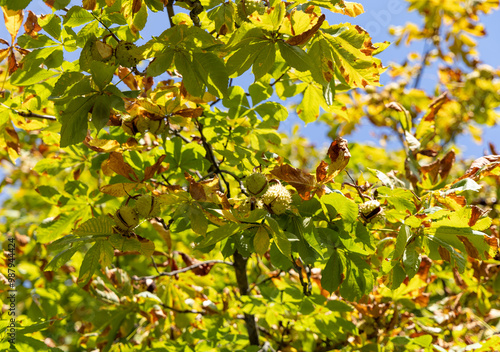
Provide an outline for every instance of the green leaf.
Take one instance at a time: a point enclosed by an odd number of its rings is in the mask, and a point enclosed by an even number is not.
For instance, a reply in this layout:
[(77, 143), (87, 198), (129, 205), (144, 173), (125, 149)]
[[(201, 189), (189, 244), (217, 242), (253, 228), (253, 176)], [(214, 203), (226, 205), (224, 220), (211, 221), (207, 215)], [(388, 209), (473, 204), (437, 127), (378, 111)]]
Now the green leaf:
[(465, 178), (465, 179), (459, 181), (451, 186), (449, 190), (440, 193), (444, 196), (448, 195), (452, 193), (458, 193), (466, 191), (473, 191), (477, 192), (483, 187), (473, 180), (469, 178)]
[(270, 228), (273, 236), (274, 242), (282, 254), (287, 257), (290, 257), (291, 253), (291, 244), (287, 237), (282, 230), (277, 222), (271, 217), (267, 215), (266, 221)]
[(358, 254), (352, 253), (347, 254), (346, 277), (342, 283), (340, 289), (340, 293), (342, 297), (350, 301), (358, 300), (364, 295), (370, 292), (373, 288), (374, 278), (370, 266)]
[(317, 40), (326, 40), (334, 57), (336, 66), (338, 68), (342, 78), (352, 87), (364, 87), (367, 85), (380, 86), (379, 78), (384, 69), (380, 60), (371, 56), (376, 49), (371, 43), (371, 39), (368, 33), (362, 30), (359, 30), (353, 25), (347, 23), (331, 26), (326, 29), (320, 29), (320, 35), (316, 36)]
[(50, 14), (52, 15), (48, 15), (44, 18), (38, 18), (38, 22), (41, 27), (50, 35), (57, 40), (60, 40), (61, 32), (62, 29), (61, 24), (61, 18), (54, 14)]
[(412, 279), (418, 271), (420, 266), (421, 261), (421, 257), (417, 251), (416, 245), (417, 241), (414, 241), (408, 245), (405, 250), (403, 257), (403, 263), (404, 267), (409, 279)]
[(116, 233), (109, 237), (109, 243), (115, 248), (123, 252), (127, 252), (130, 251), (135, 252), (137, 251), (141, 254), (147, 257), (151, 256), (155, 250), (155, 246), (153, 242), (144, 238), (128, 237)]
[(208, 233), (203, 240), (199, 243), (197, 247), (202, 248), (210, 246), (215, 244), (233, 235), (237, 232), (242, 231), (246, 229), (252, 225), (247, 224), (235, 223), (228, 223)]
[(208, 221), (202, 211), (195, 205), (190, 205), (189, 208), (188, 212), (191, 223), (191, 227), (194, 232), (202, 236), (205, 236), (208, 228)]
[(23, 10), (30, 4), (32, 0), (4, 0), (0, 3), (2, 7), (3, 6), (6, 6), (7, 9), (16, 11), (19, 10)]
[(256, 56), (253, 64), (252, 71), (254, 75), (256, 80), (260, 78), (269, 72), (273, 66), (275, 62), (276, 56), (276, 51), (275, 44), (269, 41), (262, 47)]
[(44, 47), (57, 45), (58, 43), (53, 40), (49, 37), (43, 34), (38, 34), (35, 39), (27, 34), (25, 34), (19, 37), (18, 36), (17, 42), (20, 47), (27, 49), (39, 48)]
[(47, 70), (38, 66), (34, 65), (27, 70), (22, 69), (18, 69), (10, 78), (10, 83), (17, 86), (29, 86), (43, 81), (59, 73), (58, 72)]
[(78, 282), (80, 286), (85, 286), (91, 279), (96, 270), (99, 268), (100, 248), (100, 241), (97, 241), (87, 252), (84, 257), (81, 265), (79, 275)]
[(282, 56), (285, 60), (287, 64), (301, 72), (310, 70), (312, 64), (310, 59), (306, 52), (299, 47), (290, 45), (282, 41), (278, 41), (278, 47)]
[(411, 229), (410, 227), (406, 225), (402, 225), (397, 235), (395, 249), (392, 255), (392, 259), (391, 259), (393, 266), (400, 260), (405, 250), (407, 243), (411, 236)]
[(115, 232), (113, 231), (114, 221), (108, 216), (101, 216), (96, 218), (92, 218), (82, 224), (76, 229), (72, 232), (76, 235), (81, 237), (86, 236), (108, 236), (113, 234)]
[(254, 106), (267, 99), (270, 98), (273, 93), (273, 88), (267, 84), (265, 84), (259, 81), (255, 82), (249, 86), (249, 93), (252, 99), (252, 103)]
[(97, 96), (93, 95), (89, 97), (77, 97), (71, 101), (61, 117), (61, 122), (62, 124), (60, 146), (63, 148), (72, 145), (80, 143), (84, 140), (87, 134), (88, 124), (88, 113), (93, 106)]
[(181, 74), (183, 78), (183, 82), (188, 92), (192, 95), (196, 97), (202, 97), (205, 92), (205, 87), (204, 83), (202, 79), (197, 72), (197, 70), (192, 63), (192, 59), (190, 54), (185, 52), (176, 52), (174, 56), (174, 62), (177, 69)]
[(258, 227), (258, 228), (253, 241), (254, 248), (257, 254), (262, 255), (266, 253), (269, 248), (270, 242), (269, 234), (264, 226), (263, 226)]
[(111, 82), (115, 71), (117, 67), (106, 63), (94, 60), (90, 64), (90, 70), (93, 80), (100, 90), (102, 90)]
[(83, 245), (78, 245), (66, 249), (57, 254), (49, 263), (44, 269), (44, 271), (54, 271), (58, 269), (63, 265), (69, 261), (72, 257), (82, 246)]
[(358, 214), (358, 207), (356, 203), (350, 199), (346, 198), (344, 195), (337, 193), (331, 193), (326, 195), (321, 198), (321, 202), (326, 205), (333, 207), (340, 216), (347, 222), (351, 223), (356, 221)]
[(344, 256), (335, 249), (322, 272), (321, 281), (321, 286), (331, 294), (338, 289), (342, 281), (343, 277), (343, 259), (346, 259), (339, 256)]
[(192, 63), (196, 70), (196, 71), (208, 88), (209, 92), (214, 95), (220, 97), (227, 95), (227, 91), (229, 80), (223, 61), (212, 53), (196, 53), (192, 55), (193, 61)]
[(174, 57), (175, 50), (168, 50), (156, 56), (154, 60), (149, 63), (147, 70), (147, 75), (154, 77), (158, 76), (164, 73), (171, 67)]
[(72, 27), (76, 27), (94, 20), (94, 16), (91, 13), (79, 6), (74, 6), (69, 9), (69, 10), (66, 14), (66, 15), (63, 22), (65, 26)]
[(52, 219), (48, 219), (40, 224), (36, 231), (36, 238), (37, 242), (44, 244), (55, 240), (65, 233), (68, 233), (71, 229), (79, 215), (77, 211), (73, 211), (66, 213), (62, 214)]
[(92, 109), (92, 122), (98, 132), (105, 126), (109, 120), (110, 116), (112, 99), (106, 95), (98, 95), (95, 100), (94, 105)]
[(312, 84), (309, 84), (304, 91), (301, 103), (297, 107), (297, 112), (299, 116), (306, 124), (316, 121), (319, 115), (320, 109), (322, 102), (322, 95), (321, 90), (316, 87)]

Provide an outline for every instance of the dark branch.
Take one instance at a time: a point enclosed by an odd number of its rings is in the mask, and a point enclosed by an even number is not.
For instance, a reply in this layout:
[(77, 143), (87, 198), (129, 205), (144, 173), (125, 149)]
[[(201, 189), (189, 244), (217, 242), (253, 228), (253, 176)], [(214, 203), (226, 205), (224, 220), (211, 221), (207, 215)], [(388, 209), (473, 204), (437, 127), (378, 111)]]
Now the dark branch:
[(132, 276), (132, 280), (137, 281), (142, 281), (150, 279), (156, 279), (163, 276), (174, 276), (179, 274), (182, 273), (190, 271), (201, 266), (212, 264), (224, 264), (228, 265), (233, 266), (233, 263), (224, 261), (222, 260), (208, 260), (206, 261), (197, 263), (187, 267), (177, 270), (169, 272), (163, 272), (157, 275), (145, 276), (144, 277)]
[(57, 119), (55, 116), (38, 114), (33, 112), (29, 110), (25, 112), (26, 111), (19, 111), (6, 105), (2, 103), (1, 105), (9, 109), (15, 113), (23, 117), (30, 118), (35, 118), (56, 121)]
[(180, 310), (169, 306), (163, 303), (161, 304), (163, 308), (168, 309), (177, 313), (197, 314), (205, 315), (206, 313), (206, 311), (200, 311), (185, 309), (187, 310)]

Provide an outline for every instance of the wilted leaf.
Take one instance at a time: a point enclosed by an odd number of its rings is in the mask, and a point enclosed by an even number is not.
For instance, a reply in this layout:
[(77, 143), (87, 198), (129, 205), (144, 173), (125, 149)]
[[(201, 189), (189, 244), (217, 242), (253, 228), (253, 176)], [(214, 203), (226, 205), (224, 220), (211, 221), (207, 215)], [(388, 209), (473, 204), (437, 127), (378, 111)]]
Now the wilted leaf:
[(219, 184), (219, 180), (217, 176), (207, 180), (199, 181), (201, 182), (196, 182), (193, 177), (186, 172), (184, 177), (190, 182), (189, 191), (190, 195), (191, 193), (192, 198), (198, 201), (203, 201), (212, 200), (219, 197), (215, 193), (216, 191), (220, 191)]
[(294, 36), (288, 39), (286, 42), (291, 45), (303, 45), (316, 33), (323, 23), (326, 17), (323, 13), (318, 19), (317, 23), (310, 29), (304, 32), (299, 35)]
[(161, 155), (156, 162), (151, 166), (146, 167), (145, 169), (143, 181), (146, 181), (152, 178), (156, 173), (160, 171), (161, 167), (161, 164), (166, 157), (166, 155)]
[(347, 165), (351, 156), (350, 152), (347, 145), (348, 141), (340, 137), (331, 143), (327, 153), (331, 161), (330, 165), (328, 167), (328, 173), (327, 182), (328, 182), (338, 175)]
[(120, 149), (120, 145), (118, 141), (114, 140), (104, 139), (92, 139), (91, 137), (87, 136), (84, 141), (83, 143), (90, 149), (97, 152), (102, 152), (109, 153), (117, 150)]
[(11, 36), (11, 42), (13, 45), (16, 41), (15, 39), (17, 35), (22, 24), (23, 18), (23, 10), (18, 10), (16, 11), (7, 9), (6, 7), (2, 6), (3, 15), (4, 15), (5, 26), (7, 30)]
[(453, 182), (455, 183), (465, 178), (470, 178), (474, 180), (478, 180), (482, 176), (486, 176), (491, 175), (494, 169), (500, 165), (500, 155), (489, 155), (477, 159), (471, 164), (470, 168), (466, 171), (464, 175)]
[(288, 183), (296, 189), (302, 199), (307, 200), (313, 197), (313, 193), (312, 195), (311, 192), (316, 184), (314, 176), (300, 169), (295, 168), (287, 164), (283, 164), (283, 165), (275, 167), (271, 172), (272, 175), (279, 179)]
[(100, 191), (103, 193), (108, 194), (115, 197), (124, 197), (129, 195), (133, 193), (143, 187), (143, 184), (137, 183), (116, 183), (118, 184), (114, 184), (106, 185), (100, 188)]
[(130, 165), (125, 162), (121, 153), (116, 152), (112, 152), (109, 157), (107, 163), (108, 167), (116, 173), (132, 181), (136, 182), (140, 181), (134, 170)]

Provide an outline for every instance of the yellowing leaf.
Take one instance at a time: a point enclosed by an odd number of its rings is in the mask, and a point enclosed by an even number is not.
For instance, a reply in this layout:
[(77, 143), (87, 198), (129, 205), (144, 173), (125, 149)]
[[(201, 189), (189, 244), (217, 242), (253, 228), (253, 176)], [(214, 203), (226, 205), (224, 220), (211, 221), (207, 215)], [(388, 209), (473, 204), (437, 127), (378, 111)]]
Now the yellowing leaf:
[(253, 242), (254, 247), (257, 254), (264, 255), (267, 251), (269, 248), (270, 240), (269, 235), (267, 231), (264, 226), (260, 226), (257, 231), (255, 236)]
[(3, 12), (4, 16), (5, 25), (7, 30), (10, 34), (12, 39), (12, 45), (15, 41), (15, 39), (22, 24), (23, 20), (23, 12), (24, 11), (20, 10), (15, 11), (7, 9), (6, 7), (2, 7)]

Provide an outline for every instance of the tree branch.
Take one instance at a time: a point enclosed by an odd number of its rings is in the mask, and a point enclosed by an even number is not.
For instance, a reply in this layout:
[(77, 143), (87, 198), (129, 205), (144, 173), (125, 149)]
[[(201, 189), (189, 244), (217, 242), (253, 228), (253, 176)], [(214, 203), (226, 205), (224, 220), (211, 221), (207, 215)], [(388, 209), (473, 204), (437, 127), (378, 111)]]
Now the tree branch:
[[(233, 255), (235, 272), (238, 286), (241, 296), (248, 295), (249, 288), (248, 279), (246, 268), (248, 260), (248, 258), (244, 258), (237, 250)], [(250, 344), (259, 346), (259, 334), (254, 314), (249, 314), (245, 313), (244, 318), (249, 338)]]
[(180, 310), (169, 306), (163, 303), (161, 303), (162, 307), (166, 309), (168, 309), (177, 313), (197, 314), (205, 315), (206, 313), (206, 311), (200, 311), (185, 309), (187, 310)]
[(132, 280), (137, 281), (141, 281), (151, 279), (156, 279), (163, 276), (173, 276), (177, 275), (181, 273), (187, 272), (201, 266), (212, 264), (224, 264), (232, 266), (234, 265), (233, 263), (224, 261), (222, 260), (208, 260), (206, 261), (197, 263), (187, 267), (177, 270), (169, 272), (163, 272), (157, 275), (154, 275), (141, 277), (135, 276), (137, 275), (132, 276)]
[(19, 111), (2, 103), (0, 103), (3, 107), (5, 107), (9, 109), (15, 113), (23, 117), (30, 118), (35, 118), (49, 120), (53, 121), (57, 121), (57, 119), (55, 116), (38, 114), (33, 112), (29, 110), (25, 112), (23, 111)]

